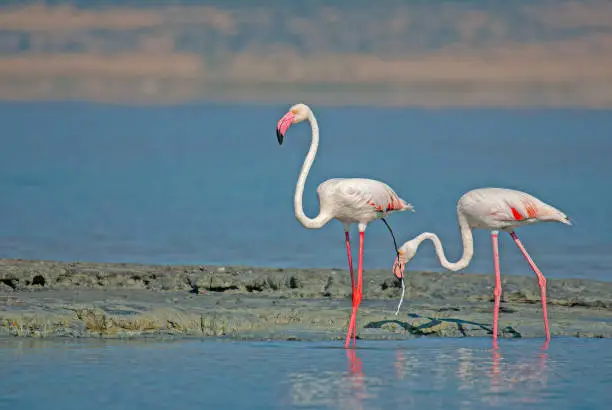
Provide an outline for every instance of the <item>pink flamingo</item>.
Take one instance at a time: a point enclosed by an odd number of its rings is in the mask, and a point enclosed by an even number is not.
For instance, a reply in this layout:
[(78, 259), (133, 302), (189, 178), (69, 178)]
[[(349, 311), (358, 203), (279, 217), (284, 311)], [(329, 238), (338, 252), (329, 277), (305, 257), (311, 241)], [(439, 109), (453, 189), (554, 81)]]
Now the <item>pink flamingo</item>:
[(482, 188), (467, 192), (460, 198), (457, 204), (458, 223), (460, 228), (463, 245), (463, 254), (460, 260), (454, 263), (447, 261), (440, 239), (433, 233), (425, 232), (406, 242), (400, 248), (393, 269), (395, 275), (402, 278), (406, 263), (414, 257), (420, 244), (425, 240), (430, 239), (433, 243), (438, 257), (442, 266), (452, 271), (457, 271), (468, 266), (473, 255), (473, 242), (472, 229), (485, 229), (491, 231), (496, 281), (494, 292), (494, 306), (493, 339), (496, 345), (498, 330), (498, 314), (502, 289), (501, 284), (498, 248), (498, 231), (502, 230), (509, 233), (536, 275), (539, 283), (546, 336), (546, 341), (550, 340), (546, 301), (546, 279), (529, 255), (514, 231), (516, 227), (541, 222), (560, 222), (571, 226), (569, 218), (561, 211), (524, 192), (509, 189), (497, 188)]
[[(302, 203), (303, 191), (308, 174), (317, 152), (319, 141), (319, 130), (317, 121), (311, 109), (306, 104), (295, 104), (279, 121), (276, 128), (276, 132), (279, 144), (282, 144), (285, 133), (291, 125), (308, 120), (312, 130), (312, 142), (298, 178), (294, 199), (295, 216), (304, 227), (311, 229), (319, 229), (333, 219), (339, 220), (344, 226), (349, 269), (351, 274), (352, 294), (352, 312), (345, 343), (345, 348), (349, 348), (351, 335), (356, 346), (356, 316), (362, 297), (362, 281), (364, 233), (369, 222), (380, 218), (385, 222), (384, 217), (393, 212), (413, 210), (413, 206), (402, 199), (386, 184), (372, 179), (354, 178), (347, 179), (341, 178), (330, 179), (320, 184), (317, 189), (320, 210), (318, 215), (312, 219), (306, 216), (303, 210)], [(358, 224), (360, 239), (357, 285), (355, 283), (350, 246), (350, 239), (349, 230), (352, 223)]]

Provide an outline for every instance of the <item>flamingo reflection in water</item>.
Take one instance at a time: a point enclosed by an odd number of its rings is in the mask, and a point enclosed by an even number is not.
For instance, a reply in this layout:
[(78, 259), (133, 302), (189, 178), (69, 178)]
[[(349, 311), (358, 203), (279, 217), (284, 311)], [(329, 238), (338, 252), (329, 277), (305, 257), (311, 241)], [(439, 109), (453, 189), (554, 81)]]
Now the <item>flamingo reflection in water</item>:
[[(544, 341), (536, 355), (516, 361), (509, 355), (504, 356), (501, 349), (496, 345), (490, 351), (490, 360), (484, 360), (477, 349), (460, 347), (451, 355), (453, 360), (457, 365), (451, 375), (444, 371), (449, 361), (449, 356), (446, 352), (433, 358), (429, 356), (425, 359), (417, 352), (413, 353), (404, 349), (398, 349), (395, 353), (395, 377), (399, 380), (404, 380), (408, 386), (418, 388), (424, 376), (423, 369), (435, 369), (435, 373), (441, 384), (455, 377), (458, 379), (458, 391), (474, 391), (472, 398), (464, 399), (462, 403), (469, 407), (476, 401), (480, 401), (490, 405), (506, 405), (512, 402), (533, 403), (538, 401), (538, 395), (548, 386), (548, 371), (547, 366), (549, 341)], [(521, 392), (515, 395), (499, 394), (508, 392)], [(482, 376), (489, 375), (483, 382)], [(491, 366), (487, 370), (484, 366)]]
[(377, 400), (379, 388), (383, 385), (383, 381), (380, 377), (371, 376), (366, 378), (363, 371), (363, 362), (354, 349), (347, 349), (346, 353), (347, 361), (347, 371), (318, 371), (293, 373), (288, 376), (291, 383), (291, 405), (303, 406), (324, 407), (330, 406), (349, 409), (364, 409), (364, 400)]
[[(491, 350), (492, 354), (491, 373), (491, 393), (498, 393), (515, 390), (522, 392), (520, 399), (524, 402), (536, 402), (537, 398), (532, 395), (526, 395), (525, 392), (541, 390), (546, 388), (548, 380), (547, 364), (548, 358), (548, 347), (549, 341), (545, 341), (540, 348), (536, 358), (522, 360), (515, 363), (504, 363), (501, 350), (496, 344)], [(499, 395), (489, 396), (490, 404), (499, 404), (500, 399)]]
[(349, 371), (347, 379), (353, 393), (352, 397), (357, 401), (350, 408), (363, 409), (363, 401), (366, 397), (366, 387), (364, 382), (365, 378), (363, 371), (363, 364), (361, 359), (357, 356), (357, 352), (354, 350), (347, 350), (346, 353), (348, 361), (348, 369)]
[[(468, 409), (478, 405), (492, 406), (537, 403), (548, 386), (548, 342), (545, 341), (536, 354), (527, 356), (514, 354), (511, 349), (517, 349), (517, 345), (504, 347), (505, 353), (498, 347), (488, 351), (472, 346), (436, 350), (407, 347), (373, 354), (373, 350), (347, 349), (346, 354), (346, 370), (328, 370), (314, 369), (310, 371), (293, 373), (288, 376), (291, 384), (290, 400), (293, 406), (329, 407), (352, 409), (362, 409), (383, 399), (390, 400), (386, 395), (390, 388), (399, 388), (403, 392), (420, 392), (420, 394), (393, 394), (391, 399), (404, 407), (411, 407), (426, 403), (432, 407), (446, 408), (451, 400), (460, 400), (459, 407)], [(380, 363), (381, 354), (391, 360), (394, 372), (388, 372), (380, 368), (390, 368)], [(451, 388), (458, 391), (453, 397), (446, 394), (431, 394)], [(370, 374), (366, 374), (368, 356), (377, 363), (370, 363)], [(524, 351), (529, 347), (521, 346)]]

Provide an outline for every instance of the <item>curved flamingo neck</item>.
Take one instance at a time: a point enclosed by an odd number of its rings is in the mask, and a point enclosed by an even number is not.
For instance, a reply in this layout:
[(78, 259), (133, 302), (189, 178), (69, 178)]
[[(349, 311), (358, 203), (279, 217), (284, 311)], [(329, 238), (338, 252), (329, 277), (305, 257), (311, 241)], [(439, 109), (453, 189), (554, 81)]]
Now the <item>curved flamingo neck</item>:
[(473, 256), (474, 251), (473, 246), (473, 238), (472, 231), (464, 215), (460, 212), (458, 212), (458, 219), (463, 245), (463, 253), (461, 258), (455, 262), (451, 262), (446, 258), (441, 241), (437, 235), (433, 233), (426, 232), (419, 235), (412, 240), (414, 242), (415, 250), (424, 240), (431, 240), (435, 248), (436, 253), (441, 264), (445, 268), (452, 271), (458, 271), (468, 266)]
[(320, 228), (326, 224), (331, 218), (319, 210), (319, 215), (312, 219), (305, 215), (302, 202), (304, 189), (307, 177), (317, 152), (319, 143), (319, 129), (317, 121), (311, 110), (308, 117), (308, 120), (311, 126), (312, 132), (312, 139), (310, 148), (303, 163), (301, 171), (298, 178), (294, 198), (294, 207), (295, 215), (298, 220), (304, 227), (314, 229)]

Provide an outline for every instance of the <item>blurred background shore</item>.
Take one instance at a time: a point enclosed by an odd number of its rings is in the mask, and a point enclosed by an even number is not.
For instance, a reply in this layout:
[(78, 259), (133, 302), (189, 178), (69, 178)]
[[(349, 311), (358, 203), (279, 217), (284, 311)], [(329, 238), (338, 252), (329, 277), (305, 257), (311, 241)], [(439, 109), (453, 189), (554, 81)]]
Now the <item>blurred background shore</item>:
[(533, 106), (606, 108), (612, 106), (612, 3), (605, 1), (516, 1), (510, 2), (398, 1), (372, 2), (339, 0), (329, 7), (328, 2), (234, 1), (4, 1), (0, 7), (0, 100), (73, 100), (136, 104), (170, 104), (197, 101), (283, 102), (298, 94), (313, 104), (449, 107), (484, 106), (509, 107)]

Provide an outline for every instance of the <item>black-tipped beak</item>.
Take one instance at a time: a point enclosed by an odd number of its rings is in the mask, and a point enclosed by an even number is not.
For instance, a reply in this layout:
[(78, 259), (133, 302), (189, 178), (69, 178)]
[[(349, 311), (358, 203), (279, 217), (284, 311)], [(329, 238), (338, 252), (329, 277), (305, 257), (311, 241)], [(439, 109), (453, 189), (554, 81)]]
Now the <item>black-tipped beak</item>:
[(281, 133), (280, 129), (277, 128), (276, 131), (276, 133), (279, 145), (282, 145), (284, 137), (285, 136)]

